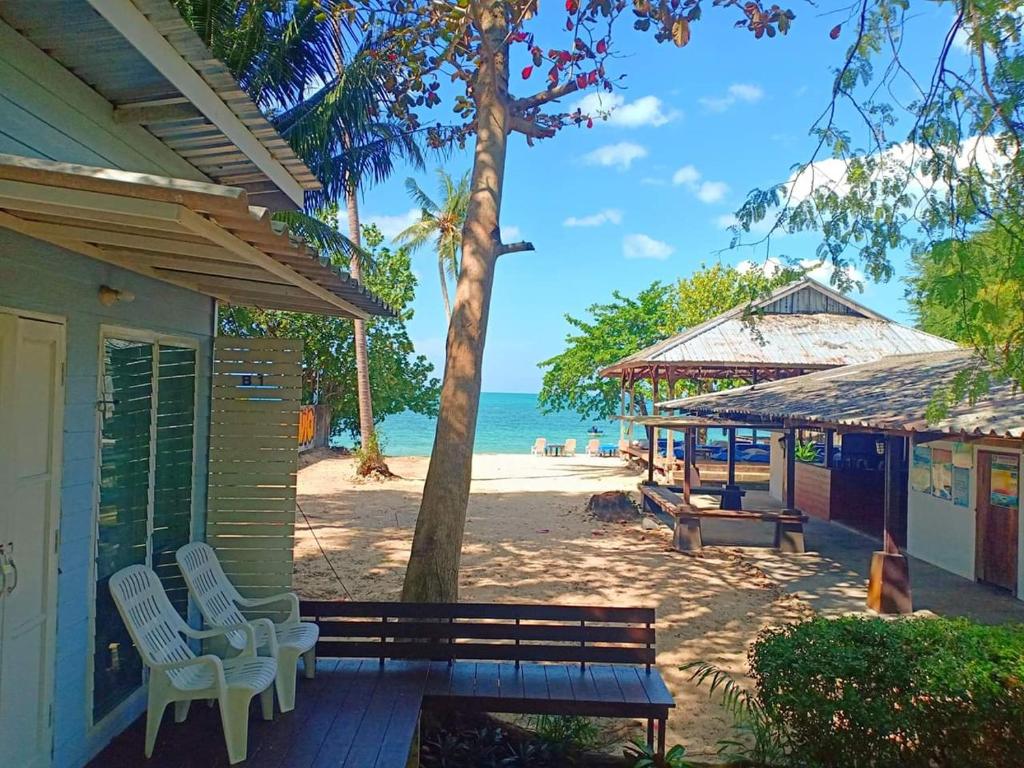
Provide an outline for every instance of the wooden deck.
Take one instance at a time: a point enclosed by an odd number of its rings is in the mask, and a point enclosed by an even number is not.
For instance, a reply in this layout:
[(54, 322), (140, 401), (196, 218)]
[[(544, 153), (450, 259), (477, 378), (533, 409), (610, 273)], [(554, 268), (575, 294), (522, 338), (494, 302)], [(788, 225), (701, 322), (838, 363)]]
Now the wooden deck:
[[(430, 664), (422, 661), (390, 661), (383, 668), (377, 660), (322, 660), (318, 661), (316, 678), (308, 681), (299, 676), (295, 710), (285, 714), (278, 713), (272, 723), (260, 720), (255, 704), (250, 722), (247, 768), (403, 768), (415, 735)], [(152, 759), (144, 759), (144, 716), (119, 736), (89, 764), (93, 768), (225, 768), (229, 765), (222, 734), (218, 709), (195, 701), (185, 723), (174, 724), (171, 707), (167, 708)]]

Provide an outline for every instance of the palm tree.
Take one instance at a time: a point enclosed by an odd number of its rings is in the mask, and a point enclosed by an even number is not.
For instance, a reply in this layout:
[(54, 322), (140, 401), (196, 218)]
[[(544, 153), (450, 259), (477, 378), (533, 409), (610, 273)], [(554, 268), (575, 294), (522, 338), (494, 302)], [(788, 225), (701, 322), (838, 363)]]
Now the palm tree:
[[(340, 3), (281, 4), (278, 0), (175, 0), (177, 7), (218, 58), (222, 59), (324, 186), (318, 193), (307, 195), (307, 208), (325, 210), (344, 197), (349, 227), (348, 238), (312, 214), (293, 211), (275, 213), (275, 217), (322, 250), (347, 259), (352, 277), (361, 281), (367, 255), (361, 246), (357, 191), (370, 180), (378, 182), (390, 176), (397, 161), (404, 160), (422, 168), (422, 158), (413, 132), (392, 117), (387, 105), (395, 96), (387, 86), (392, 73), (371, 39), (358, 37), (357, 24), (351, 24)], [(374, 455), (371, 469), (385, 469), (377, 448), (373, 417), (365, 323), (355, 319), (354, 332), (361, 444)]]
[(421, 210), (421, 218), (397, 235), (396, 241), (407, 245), (415, 251), (431, 240), (435, 241), (442, 296), (447, 319), (451, 321), (451, 308), (447, 280), (457, 281), (460, 270), (460, 257), (462, 241), (462, 231), (468, 209), (470, 196), (469, 173), (464, 174), (457, 183), (444, 169), (437, 169), (440, 205), (428, 196), (413, 178), (406, 179), (406, 191)]

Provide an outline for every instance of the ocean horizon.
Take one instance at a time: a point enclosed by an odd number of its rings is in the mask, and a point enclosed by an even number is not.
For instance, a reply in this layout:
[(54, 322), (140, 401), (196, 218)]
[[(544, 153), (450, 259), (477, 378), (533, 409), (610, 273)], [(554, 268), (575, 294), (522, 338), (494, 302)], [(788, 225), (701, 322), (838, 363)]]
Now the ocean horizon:
[[(575, 412), (542, 413), (538, 403), (538, 395), (529, 393), (482, 392), (474, 448), (474, 452), (498, 454), (513, 453), (519, 454), (528, 453), (537, 437), (545, 437), (549, 443), (561, 443), (570, 438), (576, 438), (578, 452), (583, 452), (589, 439), (588, 429), (596, 428), (604, 433), (596, 436), (603, 442), (617, 445), (619, 437), (618, 421), (583, 419)], [(429, 456), (433, 445), (436, 419), (407, 411), (386, 417), (378, 427), (378, 433), (384, 454), (394, 456)], [(332, 445), (351, 447), (354, 441), (347, 435), (332, 439)]]

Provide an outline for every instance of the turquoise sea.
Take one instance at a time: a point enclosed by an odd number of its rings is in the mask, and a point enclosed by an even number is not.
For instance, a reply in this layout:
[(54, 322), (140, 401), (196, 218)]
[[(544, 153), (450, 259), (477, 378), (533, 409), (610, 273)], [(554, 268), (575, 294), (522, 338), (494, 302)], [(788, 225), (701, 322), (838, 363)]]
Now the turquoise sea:
[[(597, 437), (605, 443), (617, 444), (619, 437), (618, 421), (582, 420), (577, 413), (569, 412), (544, 414), (539, 410), (537, 395), (524, 393), (503, 393), (483, 392), (481, 398), (474, 451), (478, 453), (528, 453), (536, 437), (544, 437), (550, 442), (563, 442), (568, 438), (576, 438), (578, 451), (583, 451), (589, 438), (587, 432), (593, 425), (604, 432)], [(436, 420), (409, 411), (387, 417), (379, 428), (385, 454), (396, 456), (428, 456), (432, 449)], [(351, 445), (351, 441), (339, 441), (341, 445)]]
[[(562, 443), (568, 438), (576, 438), (578, 452), (583, 452), (589, 439), (588, 430), (594, 427), (604, 432), (598, 438), (605, 444), (617, 445), (619, 437), (618, 421), (583, 420), (575, 412), (541, 413), (536, 394), (484, 392), (481, 396), (481, 400), (474, 451), (478, 453), (529, 453), (535, 439), (542, 436), (550, 443)], [(434, 419), (409, 412), (386, 417), (379, 429), (385, 454), (396, 456), (429, 456), (432, 447), (436, 423)], [(351, 446), (351, 440), (339, 440), (337, 444)]]

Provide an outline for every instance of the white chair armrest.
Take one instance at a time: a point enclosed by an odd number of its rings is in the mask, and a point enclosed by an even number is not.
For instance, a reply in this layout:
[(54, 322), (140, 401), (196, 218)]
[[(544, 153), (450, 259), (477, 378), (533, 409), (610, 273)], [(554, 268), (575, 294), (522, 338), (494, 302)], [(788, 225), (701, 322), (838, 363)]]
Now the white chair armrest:
[(299, 602), (297, 596), (294, 592), (287, 592), (276, 595), (263, 598), (255, 598), (249, 599), (240, 597), (237, 602), (243, 607), (249, 609), (286, 601), (290, 603), (290, 612), (288, 618), (283, 623), (290, 624), (299, 622)]
[(259, 629), (265, 634), (267, 646), (270, 650), (272, 656), (276, 658), (278, 649), (277, 640), (274, 624), (269, 618), (260, 618), (254, 620), (250, 623), (257, 632), (256, 639), (256, 643), (257, 653), (262, 644), (260, 641)]
[(152, 667), (153, 671), (166, 672), (183, 669), (195, 666), (209, 666), (211, 667), (219, 689), (225, 689), (226, 683), (221, 659), (214, 655), (210, 654), (205, 655), (181, 661), (155, 665)]
[(243, 656), (256, 656), (255, 630), (249, 622), (221, 627), (216, 627), (206, 630), (196, 630), (188, 627), (184, 630), (186, 635), (194, 639), (207, 639), (228, 634), (228, 633), (238, 631), (244, 633), (246, 638), (246, 648), (239, 654)]

